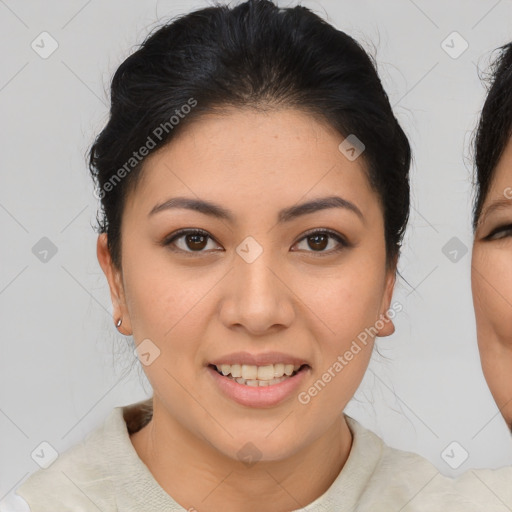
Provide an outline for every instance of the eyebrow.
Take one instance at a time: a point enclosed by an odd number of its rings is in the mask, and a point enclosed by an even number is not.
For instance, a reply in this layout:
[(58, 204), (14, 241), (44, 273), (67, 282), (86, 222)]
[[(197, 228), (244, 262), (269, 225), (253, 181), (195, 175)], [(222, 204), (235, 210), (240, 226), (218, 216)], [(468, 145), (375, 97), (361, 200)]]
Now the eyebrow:
[(512, 199), (503, 198), (495, 201), (490, 204), (483, 212), (481, 218), (483, 222), (493, 212), (512, 207)]
[[(338, 196), (327, 196), (329, 197), (318, 198), (307, 202), (282, 209), (278, 213), (278, 223), (283, 223), (291, 221), (301, 216), (323, 210), (333, 208), (340, 208), (354, 213), (364, 222), (364, 217), (360, 209), (353, 203)], [(207, 215), (234, 223), (235, 217), (232, 212), (219, 205), (205, 200), (183, 197), (175, 197), (153, 207), (147, 216), (151, 216), (162, 211), (177, 208), (189, 209)]]

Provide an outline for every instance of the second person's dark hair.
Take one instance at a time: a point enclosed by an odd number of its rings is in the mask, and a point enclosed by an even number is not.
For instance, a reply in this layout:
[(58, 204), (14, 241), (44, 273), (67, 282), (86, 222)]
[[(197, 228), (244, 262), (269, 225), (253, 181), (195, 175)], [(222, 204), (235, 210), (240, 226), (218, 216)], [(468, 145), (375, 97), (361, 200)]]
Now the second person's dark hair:
[(512, 42), (499, 48), (499, 54), (492, 64), (490, 70), (490, 85), (480, 118), (475, 137), (476, 195), (473, 212), (473, 228), (476, 229), (481, 214), (482, 208), (493, 180), (494, 172), (506, 146), (512, 136)]
[[(294, 108), (311, 114), (327, 122), (340, 133), (340, 139), (354, 133), (366, 146), (362, 157), (367, 164), (369, 182), (381, 200), (384, 216), (387, 260), (390, 264), (398, 254), (409, 215), (409, 172), (411, 153), (408, 141), (395, 117), (372, 60), (359, 44), (345, 33), (335, 28), (305, 7), (280, 8), (267, 0), (249, 0), (233, 7), (218, 5), (186, 14), (160, 27), (145, 40), (138, 49), (119, 66), (112, 80), (110, 119), (89, 150), (89, 167), (101, 199), (102, 215), (98, 220), (99, 232), (107, 232), (109, 249), (115, 266), (121, 268), (120, 233), (122, 214), (127, 196), (141, 177), (144, 159), (134, 159), (133, 153), (146, 145), (149, 137), (156, 143), (152, 151), (170, 142), (180, 130), (202, 115), (226, 107), (264, 109)], [(159, 138), (154, 136), (155, 127), (166, 126)], [(170, 123), (172, 117), (179, 122)]]

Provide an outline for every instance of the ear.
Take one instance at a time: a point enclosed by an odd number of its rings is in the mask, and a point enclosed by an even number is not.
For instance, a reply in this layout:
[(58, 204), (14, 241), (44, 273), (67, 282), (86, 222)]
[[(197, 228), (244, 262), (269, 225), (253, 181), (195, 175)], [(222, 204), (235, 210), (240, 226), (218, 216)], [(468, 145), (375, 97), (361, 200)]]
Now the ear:
[(122, 334), (131, 335), (132, 331), (130, 319), (125, 299), (122, 277), (120, 270), (116, 268), (112, 261), (111, 255), (107, 243), (108, 238), (106, 233), (103, 233), (98, 236), (97, 245), (97, 255), (98, 261), (108, 281), (113, 308), (114, 322), (122, 318), (122, 324), (118, 329)]
[(379, 328), (377, 336), (382, 337), (389, 336), (395, 332), (395, 327), (392, 320), (387, 313), (390, 308), (392, 298), (396, 279), (396, 272), (397, 256), (394, 261), (387, 271), (385, 284), (385, 288), (381, 305), (380, 314), (377, 320), (379, 326), (383, 324), (382, 328)]

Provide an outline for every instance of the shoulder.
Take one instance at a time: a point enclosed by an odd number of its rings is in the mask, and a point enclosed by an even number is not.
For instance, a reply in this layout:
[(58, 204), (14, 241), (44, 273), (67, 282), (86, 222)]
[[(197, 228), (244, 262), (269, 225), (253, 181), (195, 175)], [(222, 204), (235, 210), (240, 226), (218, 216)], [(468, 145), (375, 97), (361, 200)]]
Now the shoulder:
[(40, 469), (34, 473), (17, 489), (16, 493), (29, 503), (31, 512), (55, 512), (55, 506), (70, 508), (65, 510), (79, 511), (100, 510), (107, 512), (116, 510), (114, 493), (108, 463), (106, 459), (107, 447), (121, 437), (126, 428), (121, 407), (116, 407), (111, 412), (102, 425), (88, 434), (83, 441), (73, 446), (64, 452), (46, 469)]
[(383, 440), (373, 432), (363, 426), (353, 418), (347, 416), (346, 419), (353, 436), (353, 442), (357, 452), (362, 456), (369, 450), (375, 453), (375, 467), (371, 478), (380, 479), (385, 476), (388, 483), (401, 482), (401, 476), (405, 474), (419, 474), (433, 476), (439, 473), (433, 464), (423, 457), (415, 453), (393, 448), (385, 444)]
[(480, 510), (499, 511), (512, 510), (512, 466), (507, 466), (497, 469), (470, 469), (455, 479), (454, 484), (456, 491), (461, 494), (471, 497), (474, 503), (480, 507)]
[[(387, 445), (381, 438), (352, 418), (347, 417), (347, 422), (353, 434), (354, 446), (363, 456), (368, 446), (376, 453), (375, 466), (372, 474), (371, 479), (376, 481), (385, 481), (385, 485), (402, 485), (404, 475), (411, 477), (420, 475), (433, 477), (439, 473), (432, 463), (418, 454), (394, 448)], [(357, 445), (364, 445), (360, 447)]]
[(453, 479), (443, 475), (431, 462), (418, 454), (394, 448), (387, 445), (376, 434), (365, 428), (352, 418), (347, 418), (351, 430), (354, 436), (354, 445), (361, 460), (364, 455), (364, 450), (358, 449), (356, 443), (360, 440), (373, 446), (374, 458), (373, 468), (365, 484), (364, 491), (361, 495), (357, 507), (358, 512), (386, 512), (390, 510), (401, 510), (401, 512), (437, 512), (441, 510), (472, 512), (476, 510), (473, 506), (471, 496), (465, 495), (460, 487), (456, 486)]

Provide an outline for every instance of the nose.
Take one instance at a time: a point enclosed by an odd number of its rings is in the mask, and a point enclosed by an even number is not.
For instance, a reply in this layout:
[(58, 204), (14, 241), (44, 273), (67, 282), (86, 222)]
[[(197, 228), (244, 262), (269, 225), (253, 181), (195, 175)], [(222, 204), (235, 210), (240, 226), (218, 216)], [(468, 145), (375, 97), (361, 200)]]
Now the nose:
[(281, 266), (269, 251), (263, 251), (254, 261), (250, 262), (237, 255), (234, 260), (234, 267), (228, 275), (224, 285), (224, 292), (220, 312), (220, 319), (228, 329), (243, 329), (253, 336), (260, 336), (274, 331), (283, 329), (291, 325), (295, 314), (293, 287), (292, 283), (288, 283)]

